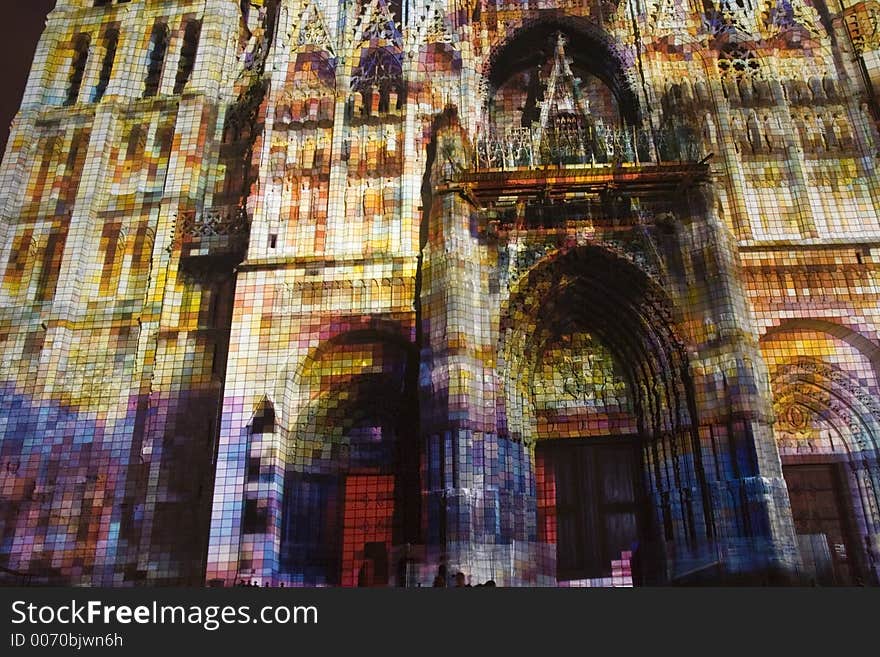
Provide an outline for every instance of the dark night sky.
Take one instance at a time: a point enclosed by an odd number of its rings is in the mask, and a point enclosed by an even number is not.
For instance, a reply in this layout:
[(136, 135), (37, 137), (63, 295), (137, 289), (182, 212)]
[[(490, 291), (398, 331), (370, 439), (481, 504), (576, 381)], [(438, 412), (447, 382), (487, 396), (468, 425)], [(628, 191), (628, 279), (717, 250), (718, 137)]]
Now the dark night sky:
[(54, 5), (56, 0), (3, 0), (4, 37), (0, 40), (0, 106), (0, 156), (5, 148), (9, 125), (20, 105), (34, 53), (45, 23), (46, 16)]

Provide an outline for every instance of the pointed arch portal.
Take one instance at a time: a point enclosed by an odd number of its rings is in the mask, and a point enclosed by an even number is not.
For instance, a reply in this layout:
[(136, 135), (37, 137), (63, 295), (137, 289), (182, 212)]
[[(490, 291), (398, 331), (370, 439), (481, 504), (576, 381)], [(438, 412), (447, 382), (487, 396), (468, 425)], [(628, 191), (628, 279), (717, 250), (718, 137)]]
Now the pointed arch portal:
[(696, 427), (694, 395), (686, 352), (673, 327), (671, 301), (654, 281), (630, 261), (602, 246), (586, 246), (553, 254), (531, 269), (514, 288), (501, 326), (507, 429), (512, 436), (534, 446), (536, 476), (538, 541), (556, 544), (556, 574), (560, 580), (589, 580), (593, 585), (631, 576), (644, 583), (664, 581), (670, 553), (680, 558), (711, 537), (713, 526)]
[(308, 399), (292, 423), (287, 448), (283, 499), (280, 560), (281, 570), (292, 583), (311, 586), (386, 586), (401, 575), (396, 572), (398, 547), (412, 540), (419, 527), (418, 449), (415, 433), (418, 422), (410, 384), (415, 355), (406, 341), (369, 330), (354, 330), (330, 340), (317, 348), (299, 373), (293, 387)]
[(814, 358), (803, 357), (779, 368), (772, 378), (776, 419), (775, 432), (780, 445), (784, 476), (788, 488), (799, 546), (808, 578), (814, 584), (851, 586), (877, 582), (876, 567), (871, 556), (872, 537), (880, 533), (880, 470), (878, 466), (878, 441), (880, 437), (880, 406), (871, 394), (842, 369)]

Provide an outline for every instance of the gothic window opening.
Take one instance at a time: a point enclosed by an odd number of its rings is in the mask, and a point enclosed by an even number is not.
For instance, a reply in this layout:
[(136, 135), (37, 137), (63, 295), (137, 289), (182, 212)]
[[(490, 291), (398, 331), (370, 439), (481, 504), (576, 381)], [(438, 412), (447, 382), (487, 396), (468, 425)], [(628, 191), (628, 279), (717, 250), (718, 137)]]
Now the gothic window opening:
[(355, 107), (355, 118), (359, 113), (364, 116), (382, 114), (399, 111), (404, 104), (404, 84), (402, 72), (402, 53), (389, 48), (374, 48), (363, 53), (360, 63), (353, 76), (351, 85), (352, 91), (360, 95), (362, 100), (362, 108)]
[(94, 91), (93, 101), (98, 102), (103, 98), (109, 85), (115, 62), (120, 34), (118, 27), (109, 27), (105, 33), (104, 38), (104, 55), (98, 81)]
[(62, 262), (62, 258), (66, 239), (66, 230), (56, 228), (51, 230), (45, 244), (40, 272), (37, 285), (36, 302), (44, 302), (51, 301), (54, 297)]
[(245, 500), (243, 519), (243, 534), (260, 534), (265, 532), (268, 524), (268, 507), (264, 504), (260, 505), (260, 500), (252, 499)]
[(22, 288), (27, 288), (27, 283), (25, 273), (33, 255), (33, 228), (26, 228), (14, 238), (11, 251), (4, 275), (4, 287), (13, 295), (18, 294)]
[(273, 42), (278, 23), (278, 14), (279, 0), (268, 0), (266, 3), (265, 31), (266, 42), (270, 47)]
[(193, 73), (196, 60), (201, 32), (201, 21), (193, 20), (189, 20), (186, 25), (175, 84), (174, 91), (175, 95), (182, 94)]
[(135, 171), (139, 170), (143, 164), (142, 160), (146, 147), (147, 133), (145, 128), (140, 125), (135, 125), (129, 134), (126, 146), (124, 165), (126, 176), (130, 176)]
[(116, 294), (117, 280), (121, 266), (121, 252), (124, 248), (124, 243), (122, 239), (122, 224), (117, 221), (111, 221), (104, 225), (101, 236), (100, 249), (104, 256), (103, 259), (101, 277), (99, 285), (99, 294), (103, 296)]
[(88, 34), (80, 34), (75, 38), (73, 46), (74, 54), (72, 59), (69, 79), (64, 106), (74, 105), (78, 99), (84, 76), (89, 53), (90, 44), (91, 40)]
[(268, 399), (264, 398), (261, 402), (252, 420), (251, 429), (251, 434), (267, 434), (275, 432), (275, 425), (276, 419), (274, 406)]
[(82, 177), (82, 173), (88, 149), (90, 131), (81, 129), (75, 131), (71, 140), (71, 144), (65, 163), (64, 174), (62, 178), (59, 193), (59, 202), (56, 212), (69, 214), (74, 206)]
[(153, 233), (148, 221), (142, 221), (133, 235), (133, 242), (131, 251), (131, 265), (126, 288), (133, 296), (142, 293), (149, 276), (149, 260), (152, 254), (153, 238)]
[(154, 25), (151, 35), (147, 58), (148, 63), (144, 91), (144, 97), (152, 97), (158, 95), (166, 56), (169, 43), (169, 31), (166, 23), (158, 20)]

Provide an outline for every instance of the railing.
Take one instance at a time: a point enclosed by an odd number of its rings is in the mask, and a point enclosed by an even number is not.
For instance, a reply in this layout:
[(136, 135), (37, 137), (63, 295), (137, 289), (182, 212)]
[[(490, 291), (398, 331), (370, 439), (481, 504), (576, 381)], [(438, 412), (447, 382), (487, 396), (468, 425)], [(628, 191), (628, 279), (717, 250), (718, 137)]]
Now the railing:
[(215, 208), (207, 208), (200, 213), (192, 212), (182, 213), (180, 218), (179, 233), (184, 241), (190, 241), (213, 237), (247, 237), (250, 227), (250, 221), (245, 208), (234, 206)]
[(238, 206), (205, 208), (202, 212), (186, 212), (179, 215), (177, 238), (184, 261), (191, 264), (198, 262), (209, 262), (203, 258), (214, 259), (234, 263), (240, 262), (247, 249), (250, 227), (250, 220), (245, 209)]
[(543, 131), (533, 128), (513, 128), (503, 131), (492, 129), (478, 133), (475, 140), (474, 163), (475, 170), (529, 168), (548, 166), (675, 162), (701, 160), (700, 143), (691, 127), (673, 126), (651, 132), (633, 127), (608, 127), (600, 124), (588, 126), (573, 122), (564, 125), (557, 124)]

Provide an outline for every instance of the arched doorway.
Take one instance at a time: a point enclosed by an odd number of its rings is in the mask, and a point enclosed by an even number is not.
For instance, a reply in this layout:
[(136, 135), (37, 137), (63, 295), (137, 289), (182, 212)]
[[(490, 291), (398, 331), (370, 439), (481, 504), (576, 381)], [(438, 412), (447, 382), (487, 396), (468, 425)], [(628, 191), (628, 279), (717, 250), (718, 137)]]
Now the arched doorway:
[(295, 584), (311, 586), (385, 586), (400, 580), (398, 565), (400, 546), (413, 541), (419, 532), (418, 434), (417, 408), (409, 384), (413, 353), (403, 341), (390, 341), (368, 331), (344, 335), (319, 351), (300, 379), (310, 398), (294, 423), (285, 477), (281, 540), (281, 570), (285, 578)]
[[(608, 34), (553, 17), (551, 21), (509, 26), (483, 65), (484, 93), (466, 103), (460, 118), (452, 108), (434, 123), (436, 156), (432, 161), (420, 299), (425, 332), (423, 394), (430, 463), (439, 465), (427, 496), (448, 532), (436, 540), (451, 562), (479, 573), (505, 571), (506, 583), (594, 583), (628, 551), (647, 566), (637, 574), (643, 582), (748, 582), (788, 576), (797, 559), (788, 502), (768, 420), (770, 406), (757, 346), (751, 334), (729, 237), (714, 212), (710, 170), (690, 155), (658, 158), (656, 139)], [(572, 361), (586, 349), (591, 356), (607, 353), (626, 392), (617, 433), (593, 419), (609, 409), (587, 408), (589, 395), (580, 390), (576, 408), (566, 407), (565, 383), (552, 378), (559, 367), (549, 355), (568, 351)], [(586, 546), (591, 532), (604, 531), (607, 538), (590, 543), (594, 561), (564, 554), (549, 529), (569, 499), (576, 501), (572, 533)], [(608, 470), (621, 473), (607, 495), (586, 494)], [(577, 479), (579, 488), (564, 496), (546, 482), (550, 470), (556, 479)], [(477, 460), (498, 470), (478, 477)], [(567, 574), (558, 568), (567, 559), (574, 565)], [(575, 461), (579, 474), (561, 469)], [(581, 504), (584, 497), (595, 498), (593, 508)], [(600, 440), (616, 449), (599, 450)], [(581, 357), (578, 368), (593, 367)]]
[(586, 246), (557, 252), (541, 260), (515, 283), (501, 326), (507, 432), (534, 447), (537, 507), (537, 540), (556, 544), (556, 578), (572, 585), (619, 585), (667, 582), (707, 561), (705, 550), (713, 529), (696, 430), (694, 396), (686, 353), (673, 327), (671, 302), (660, 287), (634, 263), (602, 246)]
[(779, 448), (807, 582), (825, 586), (848, 586), (877, 583), (877, 539), (880, 528), (880, 471), (877, 460), (880, 431), (880, 404), (860, 383), (841, 368), (816, 358), (804, 356), (776, 368), (772, 380), (776, 421), (774, 431)]

